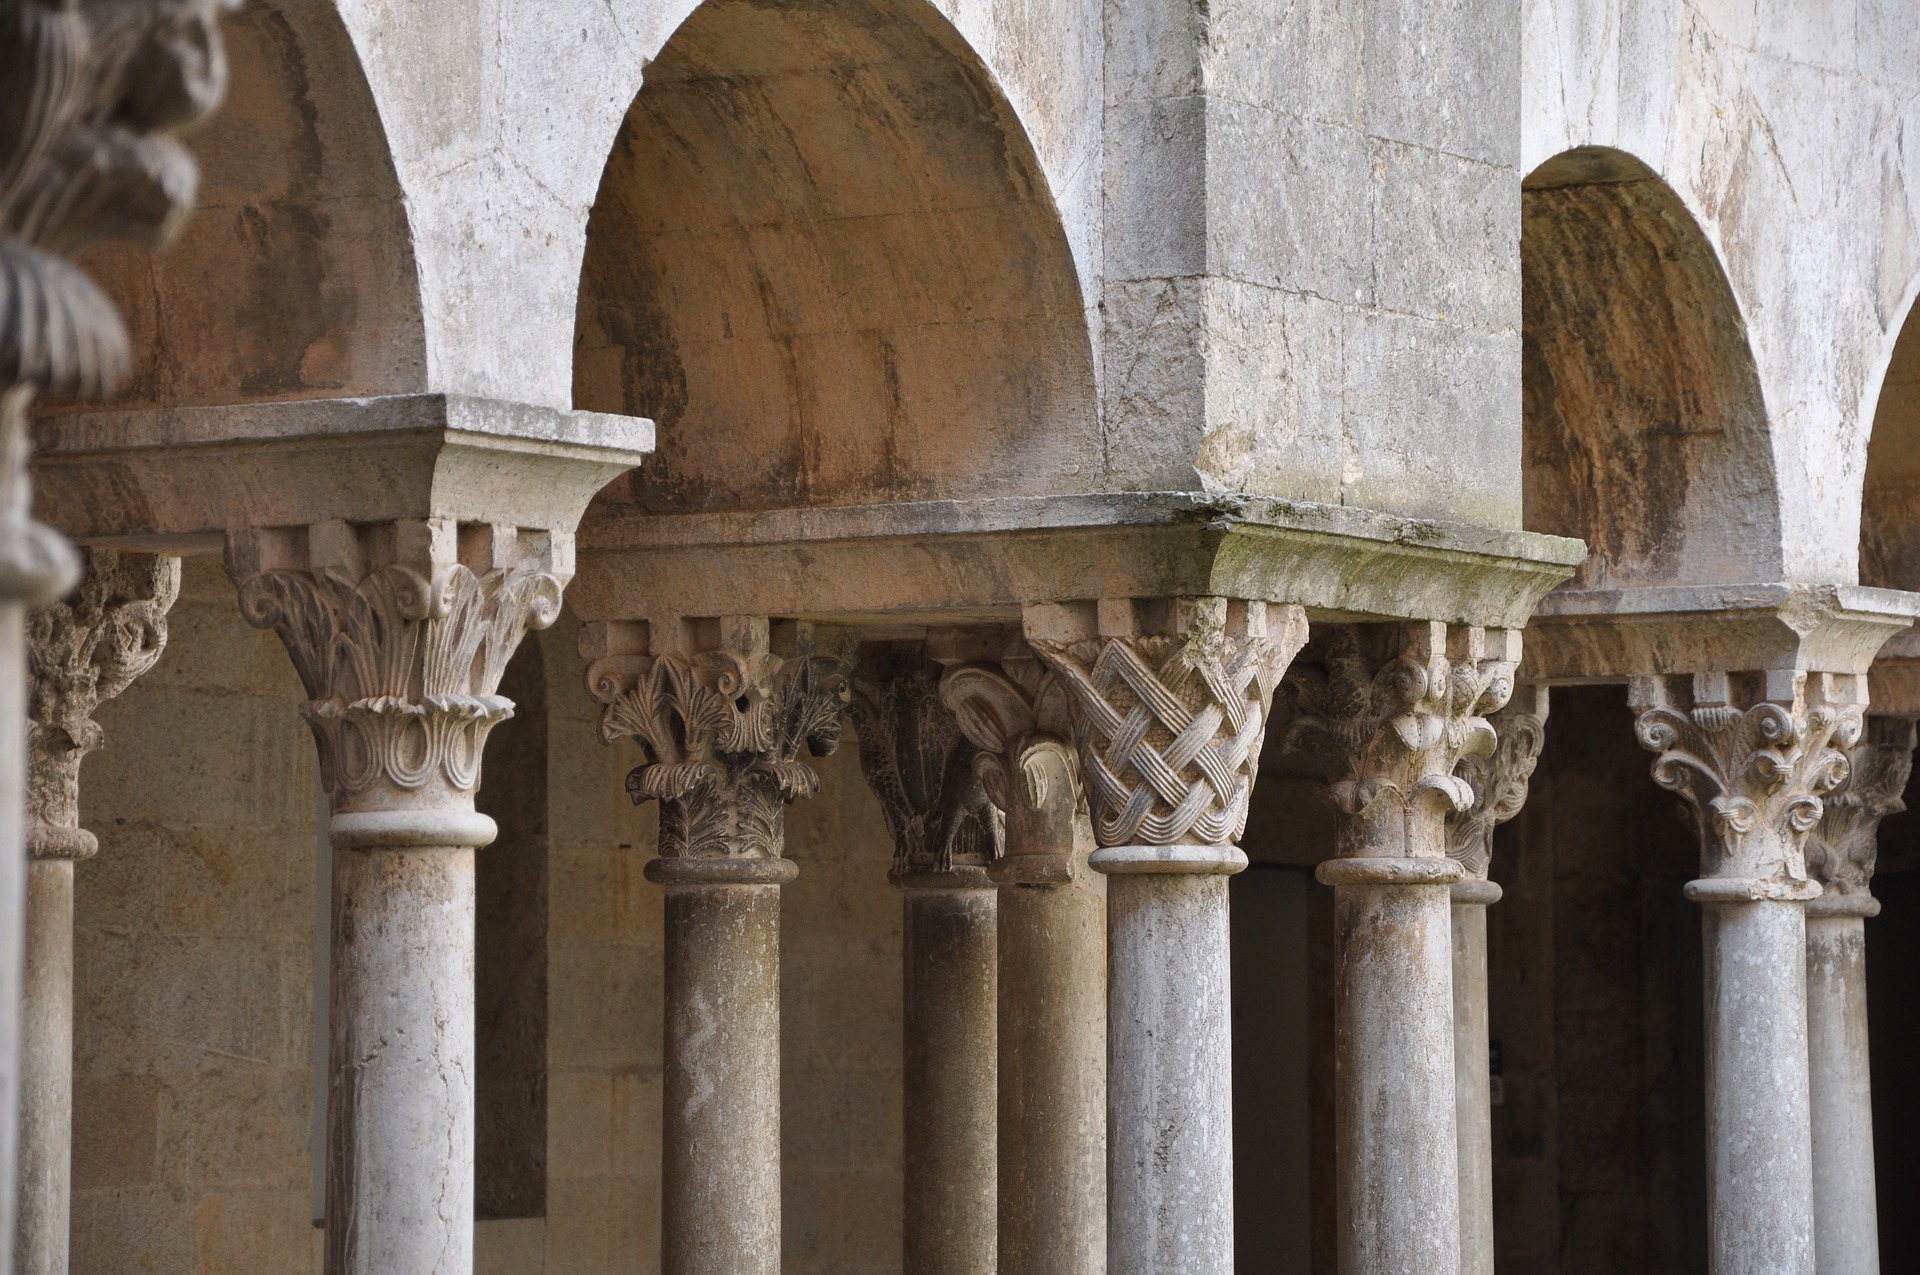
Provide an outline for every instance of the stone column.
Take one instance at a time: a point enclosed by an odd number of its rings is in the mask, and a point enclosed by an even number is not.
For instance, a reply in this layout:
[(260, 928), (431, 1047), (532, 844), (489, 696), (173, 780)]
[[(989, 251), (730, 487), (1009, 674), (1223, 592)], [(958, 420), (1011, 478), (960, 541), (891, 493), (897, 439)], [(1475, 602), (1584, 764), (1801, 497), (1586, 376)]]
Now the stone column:
[(1461, 1275), (1494, 1275), (1489, 1037), (1487, 1003), (1487, 907), (1501, 898), (1501, 888), (1488, 878), (1494, 828), (1519, 813), (1543, 743), (1549, 696), (1545, 685), (1523, 685), (1511, 703), (1488, 718), (1498, 739), (1492, 755), (1463, 757), (1456, 772), (1473, 790), (1472, 806), (1447, 818), (1447, 856), (1461, 865), (1466, 876), (1451, 886), (1452, 961), (1456, 1115), (1459, 1175)]
[(1233, 1179), (1227, 875), (1246, 866), (1238, 847), (1273, 690), (1306, 633), (1301, 609), (1215, 597), (1029, 608), (1027, 638), (1068, 691), (1097, 842), (1092, 867), (1108, 876), (1108, 977), (1109, 1269), (1116, 1275), (1230, 1275), (1233, 1269)]
[(28, 723), (28, 886), (21, 1077), (20, 1185), (15, 1269), (23, 1275), (64, 1275), (68, 1268), (72, 1086), (74, 864), (97, 852), (96, 837), (79, 827), (79, 772), (82, 759), (105, 739), (92, 715), (100, 703), (117, 695), (158, 660), (167, 638), (166, 613), (179, 593), (179, 559), (95, 550), (86, 553), (86, 578), (74, 596), (33, 610), (27, 627), (31, 678)]
[(39, 1267), (16, 1265), (16, 1192), (41, 1193), (16, 1179), (21, 1088), (21, 1001), (27, 938), (26, 751), (27, 677), (26, 610), (58, 599), (78, 582), (78, 563), (69, 544), (30, 517), (32, 498), (27, 472), (29, 414), (37, 390), (94, 398), (118, 385), (132, 363), (128, 334), (109, 297), (68, 258), (103, 240), (160, 249), (184, 220), (198, 184), (193, 154), (167, 134), (206, 116), (222, 98), (228, 74), (217, 25), (218, 0), (85, 6), (25, 0), (0, 10), (0, 723), (0, 889), (0, 1275)]
[(1811, 1123), (1809, 1117), (1806, 902), (1822, 892), (1806, 871), (1804, 841), (1822, 816), (1822, 799), (1847, 779), (1846, 753), (1861, 733), (1864, 678), (1784, 669), (1760, 674), (1639, 677), (1630, 684), (1639, 740), (1653, 753), (1655, 781), (1680, 795), (1701, 837), (1702, 878), (1687, 885), (1687, 896), (1704, 906), (1709, 1253), (1712, 1269), (1725, 1275), (1810, 1275), (1815, 1270)]
[(1879, 1272), (1863, 920), (1878, 914), (1881, 905), (1868, 893), (1877, 855), (1877, 830), (1882, 817), (1906, 809), (1901, 798), (1911, 771), (1916, 732), (1914, 721), (1875, 716), (1867, 719), (1864, 738), (1849, 751), (1849, 774), (1846, 786), (1825, 800), (1821, 821), (1806, 839), (1807, 868), (1823, 893), (1807, 903), (1807, 999), (1815, 1245), (1818, 1275), (1875, 1275)]
[(853, 716), (858, 728), (863, 775), (882, 804), (896, 850), (891, 879), (903, 892), (904, 1109), (904, 1269), (930, 1275), (987, 1275), (996, 1269), (997, 908), (988, 868), (996, 853), (997, 819), (973, 766), (975, 751), (940, 698), (938, 678), (921, 650), (888, 646), (872, 651), (854, 688)]
[(673, 624), (603, 623), (582, 627), (589, 691), (604, 704), (602, 740), (631, 737), (647, 757), (626, 779), (634, 802), (660, 801), (659, 856), (647, 865), (647, 878), (666, 887), (665, 1056), (661, 1270), (668, 1275), (778, 1275), (781, 1259), (780, 1138), (779, 888), (798, 872), (783, 856), (785, 805), (818, 789), (818, 776), (798, 758), (803, 748), (820, 757), (837, 746), (850, 689), (845, 651), (823, 649), (810, 625), (771, 625), (763, 616)]
[(1453, 772), (1461, 758), (1493, 752), (1496, 734), (1483, 716), (1507, 702), (1519, 653), (1518, 633), (1431, 623), (1334, 626), (1320, 649), (1287, 677), (1293, 712), (1287, 743), (1320, 753), (1330, 766), (1332, 795), (1340, 814), (1336, 858), (1323, 863), (1316, 875), (1335, 890), (1336, 1157), (1338, 1165), (1339, 1269), (1346, 1274), (1452, 1275), (1461, 1261), (1450, 889), (1465, 873), (1447, 854), (1446, 817), (1472, 808), (1474, 790)]
[(1086, 862), (1092, 832), (1083, 815), (1064, 688), (1023, 646), (992, 664), (956, 662), (942, 677), (941, 695), (978, 751), (973, 761), (989, 798), (1004, 815), (1003, 855), (987, 871), (999, 888), (999, 1275), (1104, 1275), (1106, 1268), (1106, 965), (1104, 880)]
[(513, 708), (495, 689), (525, 630), (553, 622), (573, 559), (569, 536), (438, 518), (234, 533), (227, 542), (228, 566), (248, 622), (279, 634), (310, 697), (301, 710), (316, 740), (321, 776), (332, 805), (333, 876), (326, 1200), (326, 1270), (329, 1275), (467, 1275), (472, 1269), (474, 1174), (474, 860), (495, 834), (494, 822), (473, 808), (486, 736)]

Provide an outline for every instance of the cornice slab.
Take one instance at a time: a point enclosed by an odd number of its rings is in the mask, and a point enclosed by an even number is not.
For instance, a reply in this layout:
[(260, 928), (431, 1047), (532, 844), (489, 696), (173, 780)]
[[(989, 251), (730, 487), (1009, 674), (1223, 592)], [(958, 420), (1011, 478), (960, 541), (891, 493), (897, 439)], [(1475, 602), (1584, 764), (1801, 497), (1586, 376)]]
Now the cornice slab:
[(1540, 597), (1570, 574), (1586, 552), (1579, 540), (1394, 516), (1346, 507), (1217, 494), (1172, 492), (934, 502), (719, 514), (653, 515), (589, 521), (580, 534), (580, 569), (569, 599), (588, 619), (633, 619), (740, 614), (775, 614), (870, 626), (1017, 620), (1022, 606), (1098, 597), (1223, 596), (1300, 604), (1318, 619), (1420, 618), (1497, 627), (1523, 626)]
[(1920, 594), (1846, 584), (1758, 583), (1553, 592), (1543, 599), (1529, 626), (1521, 676), (1526, 680), (1560, 684), (1619, 681), (1630, 677), (1710, 671), (1757, 671), (1864, 674), (1884, 643), (1920, 618)]
[(458, 396), (419, 395), (129, 411), (90, 411), (43, 416), (35, 425), (34, 471), (40, 515), (81, 543), (172, 549), (176, 552), (217, 551), (222, 533), (242, 525), (275, 526), (440, 517), (571, 531), (598, 489), (651, 454), (655, 429), (649, 420)]

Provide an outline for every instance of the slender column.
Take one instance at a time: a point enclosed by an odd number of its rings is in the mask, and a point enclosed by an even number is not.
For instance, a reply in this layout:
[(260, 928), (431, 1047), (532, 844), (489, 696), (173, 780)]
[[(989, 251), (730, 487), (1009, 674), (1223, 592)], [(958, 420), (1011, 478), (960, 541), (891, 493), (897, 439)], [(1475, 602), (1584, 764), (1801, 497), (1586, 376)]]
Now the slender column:
[(301, 710), (316, 740), (322, 780), (332, 801), (333, 878), (326, 1200), (327, 1275), (469, 1275), (472, 1269), (474, 1174), (474, 851), (494, 839), (494, 823), (473, 809), (486, 736), (513, 708), (495, 690), (525, 630), (553, 622), (573, 559), (569, 537), (436, 518), (365, 526), (335, 522), (294, 529), (235, 533), (228, 541), (228, 565), (249, 623), (277, 631), (310, 697)]
[[(48, 1268), (34, 1254), (46, 1251), (45, 1218), (37, 1213), (30, 1240), (15, 1233), (16, 1204), (38, 1211), (46, 1191), (16, 1177), (20, 1104), (44, 1106), (21, 1091), (22, 977), (60, 979), (39, 923), (51, 919), (45, 906), (36, 911), (33, 936), (27, 934), (28, 877), (57, 914), (57, 876), (27, 867), (26, 824), (27, 607), (59, 599), (79, 580), (72, 547), (30, 517), (28, 415), (37, 389), (92, 398), (117, 386), (131, 363), (128, 335), (112, 303), (89, 277), (65, 259), (96, 243), (117, 240), (153, 250), (163, 246), (184, 219), (198, 181), (193, 154), (165, 134), (203, 118), (222, 98), (228, 73), (217, 26), (218, 0), (87, 5), (24, 0), (0, 8), (0, 316), (0, 724), (0, 940), (0, 1275)], [(30, 975), (24, 968), (30, 938), (40, 955)]]
[(21, 1071), (20, 1188), (15, 1268), (23, 1275), (64, 1275), (68, 1268), (72, 1083), (74, 863), (97, 852), (97, 839), (79, 826), (79, 773), (82, 759), (105, 740), (92, 715), (100, 703), (117, 695), (157, 661), (166, 641), (166, 613), (179, 593), (179, 559), (96, 550), (86, 553), (86, 576), (79, 590), (66, 600), (34, 609), (27, 630), (32, 689), (28, 719), (28, 905)]
[(1500, 886), (1488, 879), (1494, 828), (1520, 812), (1543, 743), (1549, 696), (1545, 685), (1522, 685), (1512, 702), (1488, 718), (1498, 738), (1492, 755), (1464, 757), (1455, 772), (1470, 785), (1474, 798), (1468, 810), (1448, 816), (1447, 853), (1466, 873), (1451, 889), (1455, 1097), (1459, 1174), (1461, 1275), (1494, 1275), (1489, 1035), (1487, 1005), (1487, 907), (1501, 898)]
[(936, 671), (917, 646), (886, 646), (870, 651), (852, 701), (863, 773), (883, 808), (896, 853), (890, 878), (903, 892), (904, 1112), (905, 1118), (904, 1269), (934, 1275), (988, 1275), (996, 1267), (996, 906), (987, 868), (995, 856), (998, 823), (973, 766), (975, 751), (940, 698)]
[(1230, 982), (1226, 877), (1247, 863), (1238, 846), (1273, 689), (1306, 633), (1300, 608), (1204, 597), (1144, 603), (1118, 598), (1087, 607), (1035, 607), (1027, 613), (1027, 637), (1069, 692), (1098, 848), (1091, 866), (1108, 876), (1109, 1169), (1108, 1258), (1113, 1275), (1229, 1275), (1233, 1268)]
[(798, 872), (783, 856), (785, 807), (818, 791), (818, 776), (798, 758), (803, 748), (820, 757), (837, 747), (849, 691), (845, 652), (824, 648), (810, 625), (770, 625), (765, 617), (724, 617), (715, 622), (592, 624), (582, 629), (589, 691), (604, 704), (602, 740), (631, 737), (647, 759), (626, 777), (634, 802), (660, 801), (659, 857), (647, 864), (647, 878), (666, 887), (666, 977), (661, 1268), (665, 1275), (778, 1275), (781, 1259), (780, 1134), (779, 888)]
[(993, 664), (957, 663), (942, 678), (941, 695), (978, 751), (973, 762), (990, 800), (1005, 815), (1004, 854), (987, 871), (998, 887), (999, 1017), (999, 1275), (1103, 1275), (1106, 1270), (1106, 964), (1104, 879), (1086, 863), (1091, 834), (1081, 809), (1064, 689), (1024, 647)]
[(1709, 1257), (1715, 1275), (1811, 1275), (1815, 1269), (1811, 1133), (1809, 1110), (1805, 903), (1821, 892), (1805, 871), (1804, 840), (1822, 816), (1822, 799), (1846, 780), (1846, 754), (1861, 732), (1864, 678), (1783, 670), (1751, 675), (1635, 678), (1631, 684), (1639, 740), (1656, 755), (1654, 779), (1681, 796), (1701, 838), (1702, 878), (1687, 885), (1687, 896), (1704, 906)]
[(1464, 876), (1460, 865), (1447, 857), (1446, 817), (1471, 808), (1474, 790), (1453, 772), (1461, 758), (1491, 753), (1497, 737), (1483, 715), (1507, 702), (1519, 653), (1518, 633), (1415, 623), (1334, 627), (1320, 650), (1287, 677), (1294, 713), (1288, 746), (1318, 751), (1330, 765), (1332, 794), (1340, 814), (1336, 858), (1320, 865), (1318, 878), (1335, 890), (1336, 1156), (1338, 1162), (1339, 1270), (1348, 1274), (1450, 1275), (1460, 1269), (1459, 1154), (1456, 1117), (1450, 887)]
[(1901, 798), (1911, 771), (1916, 732), (1914, 721), (1874, 716), (1867, 719), (1864, 738), (1850, 750), (1847, 786), (1826, 799), (1820, 823), (1806, 839), (1807, 866), (1823, 893), (1807, 903), (1807, 997), (1816, 1266), (1820, 1275), (1875, 1275), (1879, 1271), (1863, 921), (1881, 908), (1869, 891), (1877, 854), (1877, 831), (1882, 817), (1906, 809)]

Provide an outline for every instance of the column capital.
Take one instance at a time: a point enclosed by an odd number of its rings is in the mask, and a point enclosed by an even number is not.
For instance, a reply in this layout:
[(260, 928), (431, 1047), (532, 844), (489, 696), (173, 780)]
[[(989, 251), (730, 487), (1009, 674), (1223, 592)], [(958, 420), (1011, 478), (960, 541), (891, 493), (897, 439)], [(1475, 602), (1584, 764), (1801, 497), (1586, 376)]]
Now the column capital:
[(1487, 880), (1494, 828), (1517, 815), (1526, 801), (1529, 783), (1544, 744), (1549, 705), (1548, 688), (1540, 683), (1520, 684), (1507, 704), (1487, 717), (1497, 739), (1492, 753), (1463, 756), (1454, 773), (1467, 783), (1473, 795), (1469, 808), (1447, 816), (1447, 855), (1463, 867), (1467, 878), (1455, 887), (1455, 901), (1492, 903), (1499, 898), (1499, 887)]
[(1824, 799), (1821, 819), (1808, 835), (1805, 850), (1808, 872), (1822, 887), (1822, 895), (1808, 904), (1808, 914), (1870, 916), (1878, 914), (1880, 905), (1869, 892), (1876, 861), (1878, 827), (1884, 816), (1905, 810), (1902, 798), (1912, 767), (1917, 728), (1913, 719), (1868, 716), (1861, 740), (1848, 750), (1848, 777), (1844, 786)]
[(852, 684), (851, 713), (857, 729), (862, 774), (881, 804), (896, 849), (891, 879), (904, 888), (980, 888), (990, 885), (986, 871), (996, 857), (1000, 823), (982, 781), (976, 746), (960, 727), (951, 708), (943, 701), (938, 667), (929, 660), (921, 643), (888, 643), (869, 646)]
[(94, 549), (84, 553), (85, 574), (78, 589), (65, 599), (32, 609), (28, 622), (29, 665), (31, 674), (28, 731), (28, 851), (33, 859), (90, 858), (98, 848), (94, 836), (79, 827), (79, 770), (84, 757), (104, 743), (104, 733), (92, 717), (99, 704), (116, 696), (158, 661), (167, 640), (167, 613), (180, 591), (180, 563), (178, 558)]
[(234, 532), (227, 539), (227, 565), (248, 623), (277, 632), (292, 658), (309, 698), (301, 710), (316, 739), (322, 779), (333, 803), (335, 846), (484, 845), (495, 835), (492, 821), (472, 810), (487, 733), (514, 710), (496, 691), (506, 665), (528, 628), (545, 628), (558, 617), (563, 586), (571, 571), (571, 545), (565, 536), (432, 517), (362, 525), (342, 522)]
[(1194, 855), (1196, 848), (1229, 849), (1241, 835), (1275, 688), (1307, 636), (1303, 608), (1217, 597), (1161, 599), (1103, 599), (1097, 602), (1028, 607), (1024, 620), (1027, 641), (1066, 688), (1097, 841), (1096, 868), (1110, 860), (1129, 871), (1147, 870), (1138, 847), (1164, 847), (1165, 871), (1191, 871), (1205, 858), (1212, 871), (1236, 871), (1245, 857)]
[(828, 756), (838, 745), (850, 695), (851, 647), (843, 631), (760, 616), (731, 616), (666, 622), (598, 622), (582, 626), (580, 640), (589, 693), (604, 706), (600, 729), (603, 743), (629, 736), (641, 746), (647, 759), (627, 776), (626, 788), (636, 805), (653, 799), (661, 802), (660, 857), (647, 866), (650, 879), (677, 884), (708, 878), (690, 862), (712, 863), (715, 881), (735, 879), (727, 873), (766, 873), (720, 865), (783, 860), (785, 806), (818, 790), (819, 778), (798, 756)]
[(1289, 750), (1316, 753), (1330, 766), (1330, 794), (1342, 814), (1337, 857), (1357, 860), (1444, 859), (1447, 849), (1443, 817), (1472, 811), (1477, 796), (1473, 784), (1454, 772), (1463, 759), (1493, 756), (1499, 739), (1486, 716), (1504, 706), (1512, 694), (1520, 650), (1520, 632), (1429, 622), (1329, 625), (1323, 642), (1285, 680), (1292, 714), (1286, 739)]
[(1807, 900), (1818, 896), (1822, 888), (1806, 874), (1805, 839), (1821, 820), (1824, 799), (1848, 779), (1848, 749), (1861, 737), (1866, 689), (1864, 675), (1775, 670), (1740, 673), (1712, 671), (1686, 675), (1640, 676), (1630, 680), (1630, 700), (1641, 745), (1657, 755), (1652, 770), (1656, 782), (1680, 795), (1701, 839), (1702, 879), (1689, 884), (1688, 895), (1698, 901)]
[(1071, 710), (1066, 686), (1018, 636), (1006, 635), (990, 649), (968, 649), (935, 633), (928, 648), (946, 664), (939, 691), (964, 735), (975, 746), (974, 766), (989, 800), (1006, 818), (1003, 856), (989, 871), (996, 883), (1037, 885), (1064, 884), (1073, 878), (1073, 826), (1082, 801), (1078, 761), (1072, 741)]

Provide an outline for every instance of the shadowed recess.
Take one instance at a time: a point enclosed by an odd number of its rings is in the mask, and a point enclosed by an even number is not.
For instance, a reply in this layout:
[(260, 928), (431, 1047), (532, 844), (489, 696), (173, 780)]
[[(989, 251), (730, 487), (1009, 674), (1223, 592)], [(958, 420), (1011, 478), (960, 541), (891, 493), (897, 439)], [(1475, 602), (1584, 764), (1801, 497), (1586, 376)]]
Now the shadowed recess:
[(714, 0), (698, 9), (663, 48), (620, 130), (589, 225), (576, 343), (575, 406), (650, 416), (660, 425), (658, 457), (601, 495), (600, 508), (673, 511), (815, 505), (1097, 489), (1103, 469), (1086, 324), (1071, 256), (1038, 162), (1011, 108), (961, 37), (923, 0)]
[(137, 364), (116, 405), (195, 405), (414, 392), (425, 388), (424, 341), (406, 210), (379, 118), (355, 49), (330, 0), (281, 0), (247, 4), (222, 23), (233, 73), (228, 98), (206, 127), (188, 139), (203, 171), (198, 208), (168, 252), (158, 257), (127, 248), (98, 251), (85, 262), (127, 315)]
[(1583, 147), (1542, 164), (1524, 183), (1522, 232), (1525, 528), (1586, 539), (1592, 554), (1568, 587), (1593, 588), (1778, 579), (1782, 573), (1777, 492), (1764, 403), (1738, 307), (1712, 247), (1673, 191), (1640, 162), (1619, 152)]
[(1920, 304), (1910, 310), (1897, 340), (1876, 406), (1868, 450), (1861, 523), (1860, 580), (1863, 584), (1906, 590), (1920, 590)]

